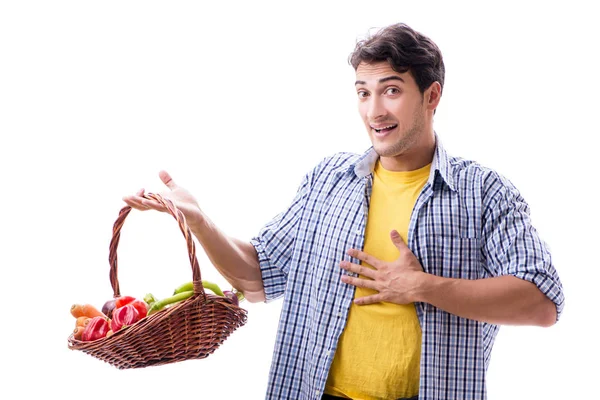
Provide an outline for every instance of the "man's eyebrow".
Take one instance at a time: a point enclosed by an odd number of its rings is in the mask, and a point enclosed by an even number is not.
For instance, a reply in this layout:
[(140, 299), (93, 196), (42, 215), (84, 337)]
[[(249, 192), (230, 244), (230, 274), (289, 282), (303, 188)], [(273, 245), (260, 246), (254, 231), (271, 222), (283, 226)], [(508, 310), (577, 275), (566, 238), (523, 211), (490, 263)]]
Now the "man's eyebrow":
[[(396, 75), (391, 75), (393, 76), (390, 76), (379, 79), (378, 83), (383, 83), (387, 81), (394, 80), (399, 80), (403, 82), (405, 82), (401, 77)], [(363, 85), (367, 83), (365, 81), (357, 80), (355, 83), (355, 85), (359, 85), (359, 84)]]

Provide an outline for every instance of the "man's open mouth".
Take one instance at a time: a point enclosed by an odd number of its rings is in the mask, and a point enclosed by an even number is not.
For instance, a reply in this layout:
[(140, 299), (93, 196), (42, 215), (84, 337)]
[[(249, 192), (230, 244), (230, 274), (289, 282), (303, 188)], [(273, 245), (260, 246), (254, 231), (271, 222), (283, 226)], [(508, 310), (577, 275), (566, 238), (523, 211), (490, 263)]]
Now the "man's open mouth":
[(372, 127), (372, 129), (376, 131), (378, 133), (385, 133), (390, 131), (397, 127), (397, 124), (392, 124), (394, 125), (389, 125), (381, 128), (379, 129)]

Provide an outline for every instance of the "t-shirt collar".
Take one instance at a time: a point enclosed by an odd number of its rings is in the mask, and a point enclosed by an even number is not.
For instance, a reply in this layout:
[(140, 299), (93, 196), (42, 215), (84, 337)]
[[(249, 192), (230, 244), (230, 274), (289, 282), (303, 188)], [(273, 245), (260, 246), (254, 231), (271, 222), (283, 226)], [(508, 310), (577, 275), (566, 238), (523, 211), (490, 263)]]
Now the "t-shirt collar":
[[(436, 174), (438, 174), (448, 186), (451, 190), (455, 190), (454, 181), (452, 175), (452, 167), (449, 160), (449, 157), (444, 148), (436, 132), (435, 135), (436, 148), (433, 159), (428, 183), (433, 187)], [(360, 156), (357, 160), (348, 167), (347, 171), (352, 170), (359, 178), (363, 178), (372, 173), (379, 156), (375, 151), (373, 147), (371, 147)]]

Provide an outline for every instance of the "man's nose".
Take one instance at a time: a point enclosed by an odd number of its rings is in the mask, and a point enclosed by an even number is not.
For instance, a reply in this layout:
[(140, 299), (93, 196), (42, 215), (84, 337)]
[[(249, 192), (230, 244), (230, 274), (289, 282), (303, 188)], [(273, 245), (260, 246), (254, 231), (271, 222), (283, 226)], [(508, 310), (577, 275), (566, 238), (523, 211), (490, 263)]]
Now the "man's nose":
[(367, 112), (367, 116), (370, 121), (376, 120), (386, 115), (386, 111), (382, 101), (374, 96), (370, 98), (369, 106)]

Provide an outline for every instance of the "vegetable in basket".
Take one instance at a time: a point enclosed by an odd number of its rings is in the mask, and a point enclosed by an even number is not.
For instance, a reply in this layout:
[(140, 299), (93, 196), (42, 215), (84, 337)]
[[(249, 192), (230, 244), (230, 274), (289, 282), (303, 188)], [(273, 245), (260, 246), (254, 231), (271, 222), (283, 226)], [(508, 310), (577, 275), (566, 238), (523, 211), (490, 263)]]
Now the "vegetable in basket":
[(148, 307), (146, 302), (140, 300), (134, 297), (130, 296), (121, 296), (114, 299), (109, 300), (104, 304), (102, 308), (102, 312), (110, 319), (112, 319), (112, 315), (115, 310), (124, 306), (128, 304), (132, 304), (138, 311), (139, 315), (146, 315)]
[(149, 307), (151, 307), (157, 300), (154, 296), (153, 294), (149, 293), (145, 295), (143, 299)]
[[(224, 296), (224, 294), (221, 290), (217, 284), (204, 280), (202, 280), (202, 284), (205, 289), (209, 289), (210, 290), (214, 293), (219, 296)], [(175, 295), (176, 294), (187, 291), (193, 291), (193, 280), (192, 282), (188, 282), (176, 288), (173, 294)]]
[(80, 326), (85, 328), (88, 325), (92, 318), (83, 316), (82, 317), (78, 317), (76, 320), (76, 327), (78, 327)]
[[(232, 291), (222, 291), (217, 284), (204, 280), (202, 280), (203, 287), (210, 290), (214, 293), (219, 296), (229, 298), (235, 306), (239, 306), (239, 302), (243, 301), (245, 297), (242, 293), (236, 290)], [(186, 291), (193, 291), (193, 282), (188, 282), (175, 289), (174, 294), (177, 294)]]
[(90, 304), (73, 304), (70, 310), (71, 314), (76, 318), (84, 316), (86, 317), (93, 318), (98, 316), (102, 317), (106, 317), (106, 315)]
[(146, 315), (145, 312), (141, 316), (138, 310), (134, 305), (130, 303), (118, 308), (113, 311), (113, 317), (111, 321), (110, 327), (113, 332), (117, 332), (124, 327), (132, 325), (141, 319)]
[(129, 304), (133, 305), (137, 310), (140, 315), (145, 316), (148, 310), (148, 307), (146, 302), (131, 296), (123, 296), (116, 298), (115, 310)]
[(120, 296), (116, 298), (115, 299), (115, 309), (123, 307), (123, 306), (132, 302), (135, 300), (135, 297), (129, 296)]
[(114, 299), (106, 301), (102, 308), (102, 312), (109, 318), (112, 318), (112, 314), (114, 310), (116, 307), (116, 300)]
[(105, 317), (101, 316), (93, 317), (83, 331), (81, 340), (86, 341), (93, 341), (105, 337), (107, 333), (110, 329), (108, 321)]
[(140, 315), (140, 319), (146, 316), (149, 307), (148, 306), (146, 302), (138, 299), (137, 299), (130, 303), (133, 307), (135, 307), (138, 312)]
[(194, 294), (193, 290), (189, 291), (186, 291), (178, 293), (170, 297), (154, 302), (148, 311), (147, 315), (151, 315), (161, 310), (168, 305), (176, 303), (186, 299), (190, 297)]
[(84, 332), (85, 328), (84, 326), (77, 326), (73, 332), (73, 335), (74, 339), (78, 340), (82, 340), (83, 330)]
[(244, 298), (243, 293), (242, 293), (238, 291), (227, 291), (227, 290), (223, 292), (225, 297), (231, 299), (233, 304), (237, 306), (239, 306), (239, 302), (241, 302)]

